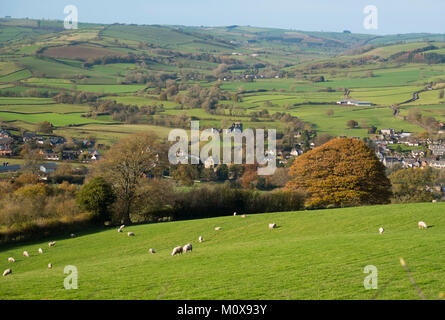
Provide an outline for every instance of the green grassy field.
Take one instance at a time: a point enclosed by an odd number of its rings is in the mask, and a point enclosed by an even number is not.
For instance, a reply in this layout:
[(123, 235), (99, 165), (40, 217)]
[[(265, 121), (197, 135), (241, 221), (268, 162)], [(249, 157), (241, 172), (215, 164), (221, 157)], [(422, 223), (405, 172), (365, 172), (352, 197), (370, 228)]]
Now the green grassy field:
[[(377, 206), (327, 210), (248, 215), (245, 219), (235, 216), (127, 227), (125, 231), (133, 231), (137, 236), (131, 237), (112, 229), (82, 234), (72, 240), (67, 237), (32, 243), (3, 246), (0, 253), (0, 269), (12, 268), (13, 274), (0, 279), (0, 299), (298, 299), (371, 299), (377, 294), (377, 299), (420, 299), (399, 262), (400, 257), (404, 258), (414, 278), (427, 298), (436, 299), (445, 289), (443, 281), (443, 244), (445, 240), (445, 203), (426, 203), (420, 204)], [(63, 286), (65, 265), (75, 265), (78, 271), (78, 290), (65, 290)], [(378, 267), (378, 290), (365, 290), (363, 284), (366, 275), (363, 270), (368, 264)], [(193, 243), (193, 252), (174, 257), (170, 255), (172, 247)], [(419, 230), (416, 223), (422, 219), (431, 227), (426, 230)], [(56, 246), (48, 249), (47, 242), (57, 240)], [(268, 229), (268, 223), (277, 223), (278, 229)], [(25, 249), (31, 254), (28, 259), (21, 255)], [(148, 253), (149, 247), (158, 251), (153, 256)], [(378, 229), (382, 225), (386, 232), (379, 236)], [(15, 263), (6, 262), (10, 255), (16, 259)], [(196, 241), (201, 234), (204, 238), (203, 244)], [(45, 251), (41, 256), (37, 252), (39, 246)], [(222, 227), (221, 231), (213, 231), (216, 226)], [(47, 268), (48, 263), (54, 264), (52, 269)]]

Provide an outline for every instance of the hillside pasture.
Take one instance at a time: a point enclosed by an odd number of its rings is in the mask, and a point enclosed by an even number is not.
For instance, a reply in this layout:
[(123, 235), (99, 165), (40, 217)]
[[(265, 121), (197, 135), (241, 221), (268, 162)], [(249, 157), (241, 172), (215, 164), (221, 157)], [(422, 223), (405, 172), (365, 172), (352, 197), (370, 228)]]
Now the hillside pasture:
[[(126, 227), (125, 233), (119, 233), (113, 228), (81, 233), (75, 238), (64, 237), (47, 239), (31, 243), (3, 246), (0, 252), (0, 269), (12, 268), (13, 274), (0, 279), (0, 298), (5, 299), (188, 299), (196, 300), (209, 299), (339, 299), (355, 300), (388, 299), (420, 299), (399, 261), (402, 256), (418, 286), (428, 299), (436, 299), (444, 291), (443, 276), (442, 244), (445, 239), (445, 217), (442, 213), (445, 208), (444, 203), (397, 205), (250, 215), (245, 218), (230, 216), (217, 218)], [(78, 270), (78, 290), (64, 290), (64, 268), (73, 264)], [(378, 290), (366, 290), (363, 285), (366, 274), (363, 269), (370, 264), (378, 269)], [(173, 257), (170, 255), (172, 247), (192, 242), (193, 252)], [(430, 228), (420, 231), (416, 223), (421, 220), (426, 221)], [(57, 240), (56, 246), (48, 249), (47, 242)], [(277, 223), (278, 229), (268, 229), (268, 223)], [(17, 261), (8, 265), (7, 258), (13, 256)], [(386, 229), (384, 235), (379, 235), (378, 229), (382, 226)], [(25, 259), (21, 254), (26, 249), (31, 255)], [(126, 231), (134, 232), (136, 237), (127, 237)], [(154, 248), (157, 254), (148, 254), (148, 248)], [(44, 254), (36, 253), (39, 247), (43, 248)], [(201, 244), (197, 240), (200, 235), (205, 239)], [(215, 226), (223, 227), (221, 231), (214, 231)], [(47, 263), (52, 263), (53, 269), (47, 269)]]

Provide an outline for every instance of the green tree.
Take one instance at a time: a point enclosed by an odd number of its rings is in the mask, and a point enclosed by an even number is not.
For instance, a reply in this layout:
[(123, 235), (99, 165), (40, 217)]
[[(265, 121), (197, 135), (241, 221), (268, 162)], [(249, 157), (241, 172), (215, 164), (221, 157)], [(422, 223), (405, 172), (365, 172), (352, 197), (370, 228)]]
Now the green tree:
[(160, 176), (164, 169), (166, 160), (161, 156), (166, 154), (165, 145), (159, 142), (158, 137), (151, 132), (139, 134), (131, 135), (122, 140), (111, 148), (107, 153), (103, 159), (99, 161), (95, 169), (96, 175), (103, 176), (106, 180), (112, 184), (114, 193), (116, 197), (115, 208), (116, 215), (114, 220), (118, 220), (125, 224), (131, 224), (131, 211), (137, 197), (137, 192), (140, 181), (150, 176)]
[(356, 128), (358, 126), (358, 122), (354, 120), (350, 120), (348, 121), (347, 122), (347, 127), (349, 127), (351, 129)]
[(221, 164), (217, 167), (216, 172), (216, 174), (219, 181), (224, 181), (228, 179), (229, 175), (229, 170), (227, 165), (225, 164)]
[(44, 134), (49, 134), (53, 132), (53, 126), (50, 122), (46, 121), (42, 121), (44, 122), (38, 123), (37, 128), (37, 132), (46, 133)]
[(109, 219), (109, 206), (114, 202), (115, 198), (112, 188), (111, 184), (106, 181), (103, 177), (95, 177), (89, 182), (83, 186), (77, 196), (77, 203), (81, 209), (86, 210), (95, 214), (98, 220), (104, 221)]

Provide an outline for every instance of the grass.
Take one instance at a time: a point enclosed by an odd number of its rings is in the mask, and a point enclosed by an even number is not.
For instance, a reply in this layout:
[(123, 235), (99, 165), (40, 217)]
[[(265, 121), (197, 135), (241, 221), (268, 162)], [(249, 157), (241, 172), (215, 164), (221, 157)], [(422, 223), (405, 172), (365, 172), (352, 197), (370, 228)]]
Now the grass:
[[(436, 299), (443, 289), (443, 262), (441, 258), (445, 236), (445, 203), (420, 204), (377, 206), (327, 210), (249, 215), (244, 219), (232, 216), (199, 220), (126, 227), (126, 231), (135, 232), (135, 237), (117, 233), (116, 229), (80, 234), (76, 239), (61, 238), (32, 243), (3, 246), (0, 253), (0, 269), (12, 268), (14, 274), (0, 279), (0, 299), (372, 299), (378, 291), (378, 299), (420, 299), (399, 262), (399, 257), (403, 257), (422, 291), (429, 299)], [(79, 275), (79, 290), (63, 290), (64, 270), (65, 265), (76, 265)], [(362, 271), (367, 264), (377, 266), (379, 291), (363, 289), (363, 281), (366, 275)], [(182, 256), (170, 257), (172, 247), (193, 243), (193, 252)], [(433, 226), (427, 230), (418, 230), (417, 223), (420, 219)], [(268, 230), (268, 224), (274, 222), (279, 229)], [(48, 248), (47, 242), (57, 240), (56, 247)], [(25, 249), (31, 254), (30, 258), (24, 258), (21, 254)], [(12, 255), (17, 261), (10, 265), (6, 259)], [(384, 225), (385, 235), (379, 235), (377, 229)], [(149, 247), (158, 251), (155, 255), (148, 254)], [(196, 242), (199, 235), (204, 237), (204, 243)], [(38, 247), (45, 249), (42, 255), (37, 254)], [(220, 232), (213, 231), (216, 226), (223, 227)], [(53, 269), (47, 269), (47, 263), (53, 263)]]

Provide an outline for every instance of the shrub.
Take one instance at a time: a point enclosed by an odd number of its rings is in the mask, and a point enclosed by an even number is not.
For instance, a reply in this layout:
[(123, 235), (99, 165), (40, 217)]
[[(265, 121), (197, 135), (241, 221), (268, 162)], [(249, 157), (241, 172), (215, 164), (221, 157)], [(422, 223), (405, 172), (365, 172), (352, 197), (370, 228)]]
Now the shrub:
[(109, 215), (108, 210), (109, 206), (113, 203), (115, 198), (113, 193), (112, 186), (101, 177), (94, 177), (91, 181), (84, 185), (80, 191), (77, 196), (77, 203), (79, 204), (80, 208), (86, 210), (95, 214), (95, 218), (102, 221), (109, 219)]

